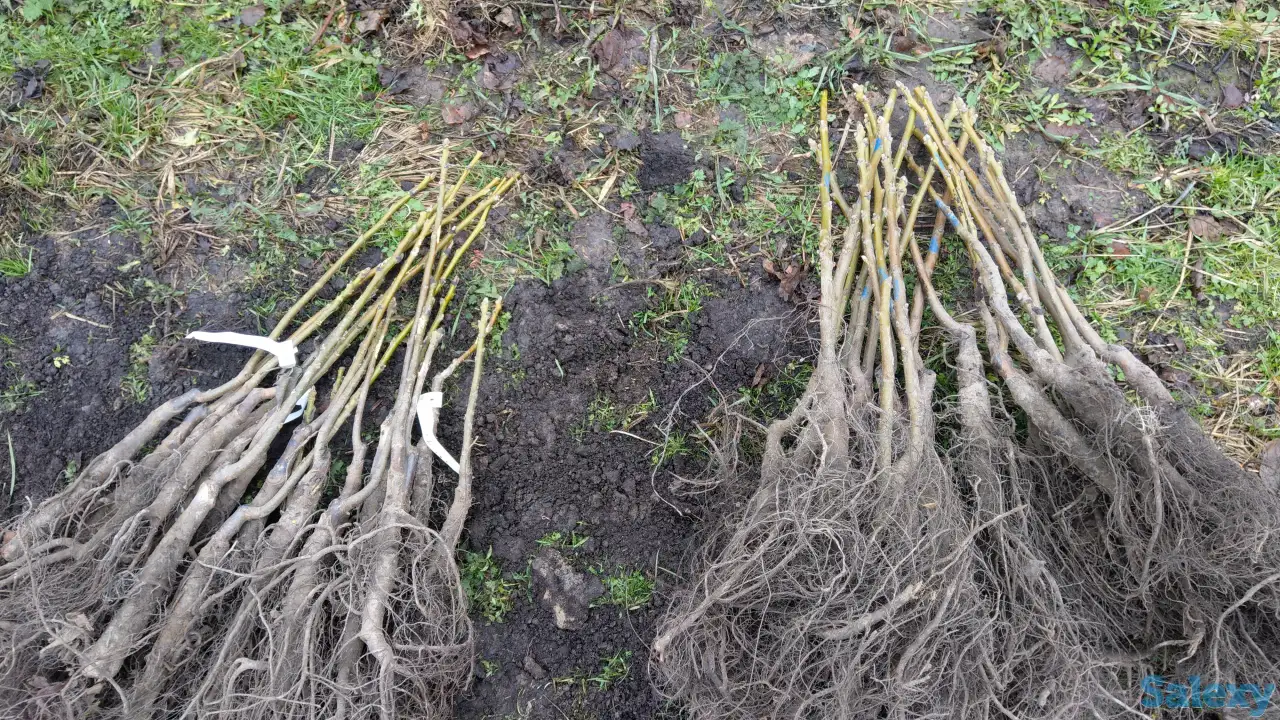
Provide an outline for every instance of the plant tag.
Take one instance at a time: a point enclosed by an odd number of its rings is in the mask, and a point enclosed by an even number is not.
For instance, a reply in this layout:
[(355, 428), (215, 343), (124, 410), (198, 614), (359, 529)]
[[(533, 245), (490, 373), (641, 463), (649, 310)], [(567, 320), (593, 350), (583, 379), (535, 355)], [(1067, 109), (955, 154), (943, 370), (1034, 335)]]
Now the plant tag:
[(281, 369), (289, 369), (295, 367), (297, 363), (297, 348), (291, 341), (278, 342), (268, 338), (232, 332), (209, 332), (197, 331), (189, 334), (186, 338), (208, 342), (246, 346), (266, 351), (274, 355), (277, 359)]
[(417, 405), (417, 413), (423, 436), (424, 441), (434, 454), (456, 473), (460, 472), (459, 464), (453, 457), (441, 444), (436, 436), (436, 421), (438, 412), (443, 404), (443, 394), (439, 392), (426, 392), (420, 396)]

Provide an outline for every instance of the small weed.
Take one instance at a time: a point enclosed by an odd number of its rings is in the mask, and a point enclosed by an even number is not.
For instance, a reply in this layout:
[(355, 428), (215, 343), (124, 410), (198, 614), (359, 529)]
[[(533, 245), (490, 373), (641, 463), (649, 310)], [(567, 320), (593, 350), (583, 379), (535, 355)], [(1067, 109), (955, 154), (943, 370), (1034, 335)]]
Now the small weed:
[(68, 460), (64, 468), (60, 474), (59, 479), (60, 485), (64, 487), (74, 480), (78, 473), (80, 468), (79, 463), (75, 460)]
[(593, 607), (612, 606), (631, 611), (638, 610), (651, 602), (655, 584), (639, 570), (627, 572), (619, 568), (616, 574), (607, 574), (599, 567), (590, 569), (592, 573), (600, 577), (606, 588), (605, 594), (592, 603)]
[(121, 382), (121, 389), (125, 397), (135, 403), (140, 404), (145, 402), (149, 399), (151, 391), (149, 380), (149, 361), (156, 345), (156, 338), (148, 332), (130, 346), (130, 366)]
[(789, 412), (806, 388), (813, 371), (813, 365), (798, 361), (791, 361), (774, 376), (758, 386), (741, 388), (740, 392), (748, 409), (757, 417), (767, 421), (781, 416)]
[(0, 395), (0, 412), (11, 413), (21, 412), (25, 407), (27, 401), (42, 394), (36, 385), (25, 377), (18, 381), (4, 390)]
[(695, 280), (689, 279), (669, 291), (655, 291), (651, 285), (647, 292), (649, 307), (633, 314), (629, 325), (637, 332), (659, 341), (668, 348), (667, 362), (676, 362), (684, 353), (691, 338), (692, 325), (691, 317), (701, 309), (704, 298), (709, 295), (709, 288)]
[(617, 407), (607, 395), (599, 394), (588, 407), (587, 418), (571, 427), (570, 433), (579, 442), (588, 430), (596, 432), (611, 432), (615, 430), (629, 430), (648, 417), (657, 407), (656, 398), (651, 389), (646, 399), (625, 409)]
[(678, 457), (688, 455), (691, 451), (686, 434), (682, 431), (672, 428), (663, 438), (661, 442), (652, 452), (650, 458), (652, 466), (657, 467)]
[(590, 540), (590, 536), (580, 534), (575, 530), (568, 533), (557, 531), (549, 532), (535, 542), (541, 547), (546, 547), (568, 549), (577, 549), (583, 546)]
[(20, 249), (0, 253), (0, 276), (15, 279), (20, 279), (31, 273), (33, 269), (33, 252), (32, 248), (26, 248), (26, 254), (22, 254)]
[(480, 662), (485, 677), (492, 677), (500, 672), (500, 665), (498, 662), (486, 659), (481, 659)]
[(632, 651), (621, 651), (609, 657), (602, 660), (601, 668), (595, 676), (588, 678), (588, 682), (598, 690), (605, 691), (628, 676), (629, 672), (629, 661), (632, 655)]
[(69, 355), (63, 354), (58, 354), (53, 357), (51, 361), (54, 368), (57, 369), (61, 369), (70, 365), (71, 361)]
[(1130, 133), (1115, 133), (1104, 136), (1096, 150), (1091, 151), (1091, 155), (1100, 161), (1109, 169), (1139, 177), (1148, 175), (1155, 171), (1157, 164), (1156, 153), (1148, 136), (1140, 131)]
[(527, 582), (524, 578), (513, 576), (504, 577), (500, 567), (494, 559), (491, 547), (485, 554), (463, 551), (463, 561), (460, 570), (463, 587), (471, 608), (491, 623), (500, 623), (504, 621), (507, 614), (514, 609), (516, 596)]

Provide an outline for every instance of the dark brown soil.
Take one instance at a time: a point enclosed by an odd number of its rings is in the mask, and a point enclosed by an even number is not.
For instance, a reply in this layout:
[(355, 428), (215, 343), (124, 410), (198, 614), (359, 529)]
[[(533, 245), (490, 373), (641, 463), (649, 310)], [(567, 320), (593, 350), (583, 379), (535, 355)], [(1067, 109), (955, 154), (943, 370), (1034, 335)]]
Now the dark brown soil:
[[(136, 237), (101, 231), (100, 227), (55, 240), (46, 236), (33, 241), (35, 268), (24, 279), (0, 279), (0, 390), (7, 394), (0, 406), (0, 426), (12, 448), (16, 480), (11, 495), (5, 488), (2, 516), (7, 517), (53, 493), (79, 467), (123, 437), (156, 405), (194, 385), (208, 386), (238, 371), (244, 360), (244, 352), (224, 346), (196, 346), (176, 342), (181, 330), (193, 326), (254, 332), (240, 316), (241, 296), (208, 290), (171, 293), (144, 259)], [(138, 403), (122, 390), (122, 382), (133, 363), (130, 347), (148, 333), (158, 342), (144, 371), (150, 390), (146, 400)], [(202, 259), (211, 276), (219, 276), (218, 263)]]
[[(611, 606), (592, 608), (581, 630), (561, 630), (534, 593), (519, 598), (509, 618), (499, 625), (477, 620), (477, 657), (498, 665), (496, 674), (476, 679), (472, 694), (460, 704), (459, 718), (501, 717), (520, 708), (525, 717), (566, 717), (576, 709), (595, 717), (653, 718), (662, 705), (650, 684), (646, 667), (653, 626), (684, 555), (693, 548), (700, 515), (718, 510), (670, 495), (671, 474), (695, 474), (702, 460), (694, 455), (653, 469), (650, 444), (628, 435), (585, 426), (592, 401), (605, 397), (622, 409), (644, 402), (653, 391), (658, 408), (629, 432), (652, 440), (668, 418), (686, 431), (709, 411), (719, 392), (729, 394), (751, 383), (760, 365), (772, 367), (806, 350), (799, 314), (779, 299), (771, 282), (756, 276), (744, 287), (726, 278), (709, 279), (714, 292), (694, 319), (686, 359), (668, 363), (666, 347), (629, 329), (626, 321), (646, 304), (645, 285), (631, 285), (598, 291), (589, 271), (546, 286), (523, 284), (507, 297), (513, 316), (503, 344), (519, 348), (518, 361), (509, 350), (484, 380), (475, 504), (467, 531), (472, 551), (491, 550), (507, 572), (523, 572), (539, 548), (536, 541), (552, 531), (576, 531), (591, 538), (582, 548), (562, 551), (576, 571), (637, 569), (657, 581), (654, 602), (632, 613)], [(604, 658), (630, 651), (630, 675), (605, 694), (580, 681), (597, 673)], [(552, 682), (577, 677), (579, 682)]]

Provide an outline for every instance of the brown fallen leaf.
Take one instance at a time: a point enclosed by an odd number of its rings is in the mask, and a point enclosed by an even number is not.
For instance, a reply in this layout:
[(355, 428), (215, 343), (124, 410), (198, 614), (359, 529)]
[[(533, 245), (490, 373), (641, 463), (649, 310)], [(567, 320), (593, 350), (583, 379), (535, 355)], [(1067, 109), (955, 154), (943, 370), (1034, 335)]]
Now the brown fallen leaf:
[(477, 113), (477, 108), (472, 102), (466, 102), (459, 105), (449, 104), (444, 105), (441, 110), (443, 122), (450, 125), (457, 125), (472, 119)]
[(1204, 257), (1199, 257), (1193, 266), (1190, 277), (1195, 296), (1199, 298), (1207, 284), (1207, 279), (1203, 271), (1204, 261)]
[(803, 276), (802, 268), (791, 263), (783, 272), (779, 287), (779, 297), (790, 302)]
[(240, 12), (239, 19), (240, 24), (247, 27), (255, 26), (259, 22), (265, 17), (266, 11), (264, 4), (257, 4), (245, 8)]
[(677, 128), (682, 129), (688, 128), (693, 122), (693, 116), (688, 110), (679, 110), (674, 117), (674, 123)]
[(1138, 300), (1143, 303), (1148, 302), (1155, 291), (1155, 288), (1150, 286), (1145, 286), (1140, 288), (1137, 295)]
[(637, 219), (633, 217), (631, 218), (624, 218), (624, 226), (629, 232), (642, 237), (647, 237), (649, 234), (648, 229)]
[(487, 89), (494, 90), (507, 90), (512, 88), (515, 83), (514, 73), (521, 67), (521, 60), (515, 54), (499, 51), (486, 57), (484, 64), (484, 69), (481, 75), (481, 85)]
[(1127, 242), (1116, 240), (1110, 244), (1111, 254), (1115, 257), (1126, 257), (1132, 254)]
[(1245, 104), (1245, 98), (1244, 94), (1235, 84), (1229, 84), (1223, 87), (1223, 99), (1222, 103), (1225, 108), (1232, 109), (1238, 108)]
[(510, 29), (519, 29), (521, 26), (519, 19), (514, 10), (510, 7), (505, 7), (495, 16), (496, 21)]
[(1189, 223), (1192, 234), (1202, 239), (1211, 241), (1216, 240), (1226, 233), (1226, 229), (1216, 219), (1211, 216), (1205, 215), (1197, 215), (1192, 217)]
[(626, 59), (629, 52), (639, 46), (640, 40), (638, 35), (634, 36), (624, 29), (614, 28), (600, 38), (591, 49), (591, 56), (599, 65), (601, 70), (608, 72), (618, 68)]
[(1049, 85), (1058, 85), (1069, 78), (1071, 71), (1071, 60), (1063, 55), (1052, 54), (1044, 57), (1033, 70), (1035, 77)]
[(627, 202), (620, 203), (620, 210), (623, 216), (624, 220), (631, 220), (634, 216), (636, 211), (636, 207), (633, 203)]
[(430, 125), (425, 121), (419, 123), (418, 128), (418, 134), (420, 142), (428, 142), (430, 135)]
[(379, 8), (380, 9), (365, 10), (360, 12), (355, 21), (354, 26), (357, 32), (361, 34), (368, 34), (378, 31), (388, 17), (388, 10)]
[(487, 53), (489, 42), (488, 38), (480, 21), (470, 20), (454, 13), (448, 19), (445, 24), (456, 47), (464, 52), (468, 58), (474, 59)]
[(767, 259), (763, 261), (763, 269), (779, 281), (779, 297), (790, 302), (803, 276), (802, 268), (792, 263), (787, 265), (785, 269), (780, 272), (772, 260)]
[(759, 363), (755, 371), (754, 376), (749, 386), (753, 388), (759, 387), (764, 384), (766, 377), (767, 363)]

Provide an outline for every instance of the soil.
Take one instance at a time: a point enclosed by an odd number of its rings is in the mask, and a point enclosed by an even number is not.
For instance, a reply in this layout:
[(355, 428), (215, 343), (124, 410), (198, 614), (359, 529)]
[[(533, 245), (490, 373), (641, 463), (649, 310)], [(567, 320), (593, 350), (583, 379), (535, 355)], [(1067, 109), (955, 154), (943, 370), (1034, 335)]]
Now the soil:
[[(477, 621), (477, 657), (498, 666), (496, 673), (484, 678), (479, 663), (472, 693), (459, 704), (459, 718), (499, 717), (519, 711), (522, 717), (575, 717), (574, 712), (596, 717), (651, 718), (663, 707), (649, 680), (646, 663), (654, 625), (686, 554), (695, 548), (701, 520), (728, 511), (711, 500), (695, 505), (669, 492), (673, 475), (698, 473), (701, 460), (692, 456), (655, 469), (650, 459), (657, 424), (688, 428), (709, 412), (718, 395), (749, 385), (761, 366), (775, 367), (808, 351), (802, 316), (777, 297), (773, 281), (754, 275), (745, 287), (728, 278), (711, 279), (712, 295), (693, 319), (686, 360), (667, 362), (668, 348), (626, 326), (629, 316), (647, 305), (645, 285), (600, 289), (591, 268), (549, 286), (524, 283), (506, 297), (513, 316), (502, 343), (509, 349), (483, 381), (475, 500), (467, 533), (471, 551), (491, 551), (507, 572), (522, 573), (539, 552), (537, 540), (556, 530), (590, 537), (578, 550), (561, 550), (569, 565), (581, 573), (640, 570), (657, 581), (654, 602), (631, 613), (614, 607), (592, 607), (576, 630), (558, 629), (552, 611), (538, 601), (538, 583), (501, 625)], [(652, 390), (657, 403), (648, 420), (625, 433), (585, 426), (592, 402), (603, 397), (622, 409), (645, 402)], [(630, 675), (605, 693), (581, 679), (596, 674), (604, 657), (630, 652)]]
[[(187, 326), (255, 332), (239, 314), (243, 299), (236, 293), (220, 292), (217, 286), (228, 272), (217, 263), (202, 259), (209, 274), (205, 288), (161, 296), (155, 289), (164, 286), (143, 254), (137, 237), (94, 229), (75, 233), (56, 242), (48, 236), (34, 241), (34, 270), (21, 280), (0, 278), (0, 337), (0, 387), (11, 393), (0, 406), (0, 427), (10, 444), (16, 481), (0, 516), (7, 517), (51, 494), (84, 464), (119, 440), (161, 402), (199, 384), (206, 387), (235, 374), (243, 364), (245, 352), (226, 346), (196, 346), (165, 337)], [(144, 373), (151, 390), (144, 402), (126, 396), (121, 384), (134, 363), (130, 348), (147, 334), (159, 340)]]

